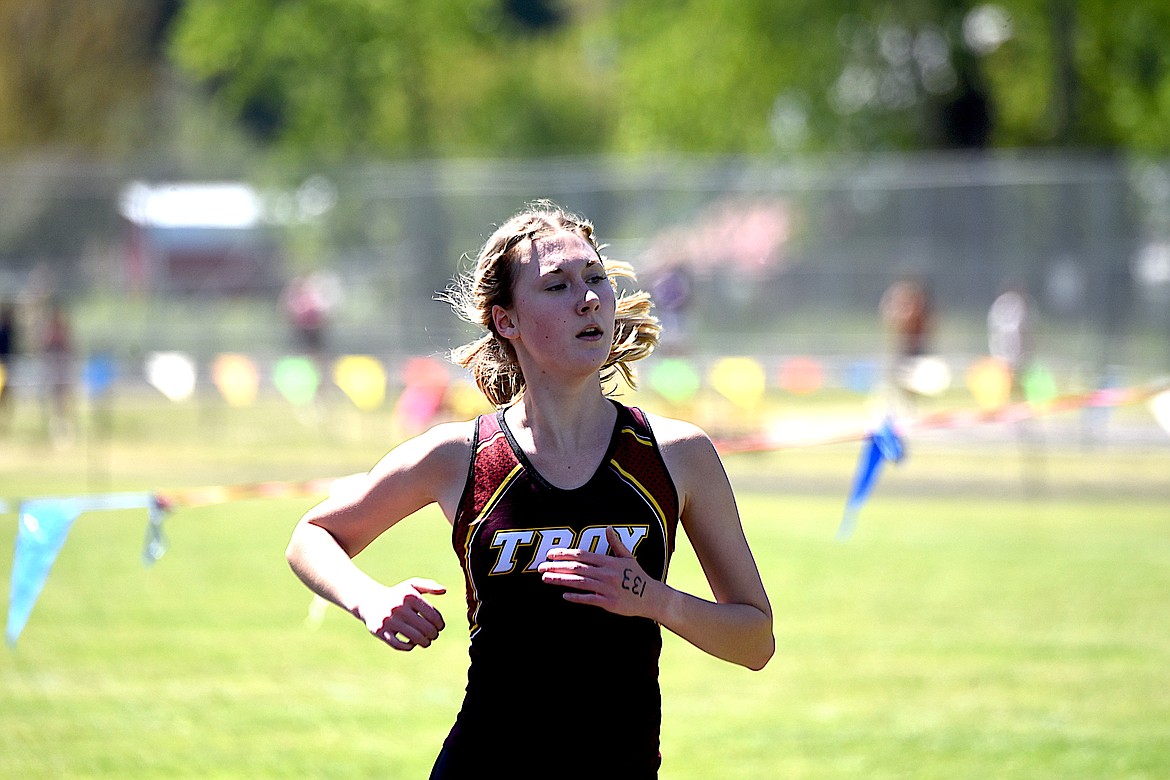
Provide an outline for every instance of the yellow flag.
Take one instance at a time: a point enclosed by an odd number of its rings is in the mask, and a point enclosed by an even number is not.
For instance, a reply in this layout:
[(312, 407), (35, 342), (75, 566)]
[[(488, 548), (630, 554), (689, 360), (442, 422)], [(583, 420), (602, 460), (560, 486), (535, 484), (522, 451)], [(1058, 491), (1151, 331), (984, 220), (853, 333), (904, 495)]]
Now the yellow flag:
[(253, 361), (245, 355), (228, 353), (219, 355), (212, 364), (212, 380), (228, 404), (234, 407), (242, 407), (250, 405), (256, 400), (259, 386), (259, 373)]
[(349, 355), (340, 358), (335, 362), (333, 375), (335, 383), (354, 403), (362, 411), (373, 411), (385, 402), (387, 377), (383, 364), (374, 357), (363, 355)]

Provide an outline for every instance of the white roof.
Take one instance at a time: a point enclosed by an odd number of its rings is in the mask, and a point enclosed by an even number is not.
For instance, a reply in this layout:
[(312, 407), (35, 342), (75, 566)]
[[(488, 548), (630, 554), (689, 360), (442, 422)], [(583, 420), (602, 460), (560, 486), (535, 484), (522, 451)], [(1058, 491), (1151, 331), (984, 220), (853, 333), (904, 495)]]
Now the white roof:
[(138, 225), (168, 228), (191, 227), (224, 228), (250, 228), (260, 223), (263, 211), (261, 199), (254, 189), (245, 184), (232, 182), (149, 184), (135, 181), (124, 189), (119, 198), (119, 211), (125, 218)]

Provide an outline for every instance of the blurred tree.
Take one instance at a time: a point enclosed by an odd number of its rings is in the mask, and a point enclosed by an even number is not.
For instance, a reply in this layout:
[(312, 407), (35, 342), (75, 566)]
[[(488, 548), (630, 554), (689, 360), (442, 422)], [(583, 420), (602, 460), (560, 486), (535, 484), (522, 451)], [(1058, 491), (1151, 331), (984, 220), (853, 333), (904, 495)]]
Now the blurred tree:
[(906, 0), (902, 2), (722, 0), (682, 3), (659, 0), (629, 0), (596, 25), (614, 49), (615, 99), (620, 104), (613, 144), (620, 149), (671, 148), (723, 152), (965, 148), (1039, 146), (1132, 148), (1151, 153), (1170, 151), (1170, 135), (1164, 132), (1170, 113), (1170, 5), (1161, 0), (1132, 0), (1120, 6), (1107, 0)]
[(507, 16), (522, 27), (531, 30), (540, 30), (555, 27), (565, 22), (565, 15), (556, 0), (502, 0), (502, 8)]
[(1053, 145), (1170, 151), (1170, 136), (1160, 131), (1170, 117), (1170, 61), (1166, 44), (1170, 7), (1164, 0), (1133, 0), (1119, 7), (1105, 0), (909, 0), (875, 3), (858, 0), (624, 0), (434, 0), (425, 4), (339, 0), (185, 0), (173, 51), (176, 61), (208, 87), (216, 100), (263, 140), (294, 154), (340, 159), (350, 155), (428, 156), (670, 151), (741, 153)]
[(163, 40), (180, 0), (103, 0), (97, 3), (80, 0), (0, 0), (0, 147), (52, 147), (120, 152), (139, 148), (160, 130), (152, 118), (153, 103), (163, 72)]
[(589, 103), (602, 100), (580, 69), (578, 51), (558, 49), (567, 18), (559, 5), (548, 1), (438, 0), (416, 4), (397, 2), (357, 3), (350, 0), (186, 0), (171, 50), (177, 63), (208, 87), (214, 100), (236, 115), (257, 136), (295, 157), (329, 161), (364, 155), (414, 157), (474, 154), (528, 154), (599, 148), (602, 135)]
[(1170, 135), (1164, 131), (1170, 124), (1170, 5), (1160, 0), (1131, 0), (1121, 4), (1108, 0), (1014, 0), (1008, 8), (1009, 35), (1003, 45), (985, 56), (987, 78), (999, 107), (996, 140), (1002, 145), (1023, 146), (1044, 145), (1124, 149), (1150, 154), (1170, 153)]
[(977, 0), (791, 0), (434, 0), (424, 3), (303, 0), (0, 0), (0, 148), (63, 146), (117, 154), (166, 143), (185, 120), (174, 115), (168, 55), (209, 93), (216, 108), (284, 156), (336, 161), (359, 156), (420, 157), (664, 151), (743, 153), (891, 149), (1051, 146), (1132, 149), (1151, 154), (1170, 152), (1170, 5), (1162, 0), (1008, 0), (984, 2)]
[(667, 0), (638, 0), (614, 5), (611, 15), (594, 23), (595, 48), (605, 53), (618, 114), (610, 146), (619, 151), (677, 150), (724, 153), (763, 152), (779, 146), (793, 150), (816, 147), (828, 137), (817, 133), (815, 105), (831, 84), (826, 78), (834, 69), (837, 58), (834, 30), (849, 4), (836, 0), (819, 3), (778, 3), (765, 0), (713, 0), (709, 2), (671, 2)]

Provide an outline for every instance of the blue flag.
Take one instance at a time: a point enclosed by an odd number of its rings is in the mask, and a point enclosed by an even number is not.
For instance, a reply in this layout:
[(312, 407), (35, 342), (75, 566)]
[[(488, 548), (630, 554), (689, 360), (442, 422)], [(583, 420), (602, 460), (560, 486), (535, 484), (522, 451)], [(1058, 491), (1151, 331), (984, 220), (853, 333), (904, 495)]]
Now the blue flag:
[(42, 498), (23, 501), (19, 507), (19, 522), (14, 554), (6, 632), (6, 639), (10, 645), (15, 645), (28, 620), (55, 561), (76, 518), (86, 511), (102, 509), (117, 509), (147, 507), (153, 508), (157, 503), (151, 494), (110, 494), (106, 495), (57, 498)]
[(856, 524), (857, 515), (875, 485), (881, 464), (887, 460), (899, 463), (905, 455), (902, 441), (893, 428), (891, 423), (887, 418), (878, 429), (871, 433), (862, 452), (862, 456), (854, 482), (837, 535), (838, 540), (847, 539), (852, 533)]
[(8, 644), (14, 645), (25, 625), (75, 518), (79, 514), (73, 501), (66, 499), (48, 499), (23, 502), (20, 507), (18, 532), (15, 544), (6, 634)]
[(117, 373), (117, 367), (112, 357), (106, 354), (96, 354), (89, 358), (84, 365), (82, 374), (83, 384), (90, 398), (97, 398), (103, 395), (116, 379)]
[(149, 508), (149, 517), (145, 540), (141, 556), (144, 565), (150, 566), (157, 562), (165, 553), (168, 545), (166, 537), (163, 531), (163, 525), (168, 507), (162, 499), (154, 498), (151, 502)]

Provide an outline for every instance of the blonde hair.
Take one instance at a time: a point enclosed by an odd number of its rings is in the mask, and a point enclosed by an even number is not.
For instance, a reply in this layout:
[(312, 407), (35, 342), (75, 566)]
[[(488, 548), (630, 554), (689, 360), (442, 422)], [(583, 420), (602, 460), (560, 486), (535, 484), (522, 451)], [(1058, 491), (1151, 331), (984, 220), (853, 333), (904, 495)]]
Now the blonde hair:
[(493, 306), (511, 307), (513, 300), (513, 269), (522, 257), (520, 246), (564, 232), (572, 233), (586, 240), (598, 253), (617, 295), (613, 341), (609, 355), (602, 367), (601, 378), (604, 385), (619, 376), (632, 387), (636, 387), (636, 378), (631, 363), (650, 355), (657, 345), (660, 329), (657, 318), (651, 315), (652, 302), (649, 294), (643, 291), (624, 293), (618, 291), (616, 276), (635, 280), (635, 274), (630, 264), (605, 258), (595, 238), (591, 221), (566, 211), (550, 201), (542, 200), (531, 203), (496, 229), (479, 251), (473, 268), (461, 274), (439, 298), (450, 304), (460, 319), (484, 329), (485, 335), (452, 351), (450, 357), (454, 363), (470, 371), (479, 389), (494, 406), (503, 407), (515, 401), (522, 393), (526, 384), (512, 345), (495, 331), (492, 316)]

